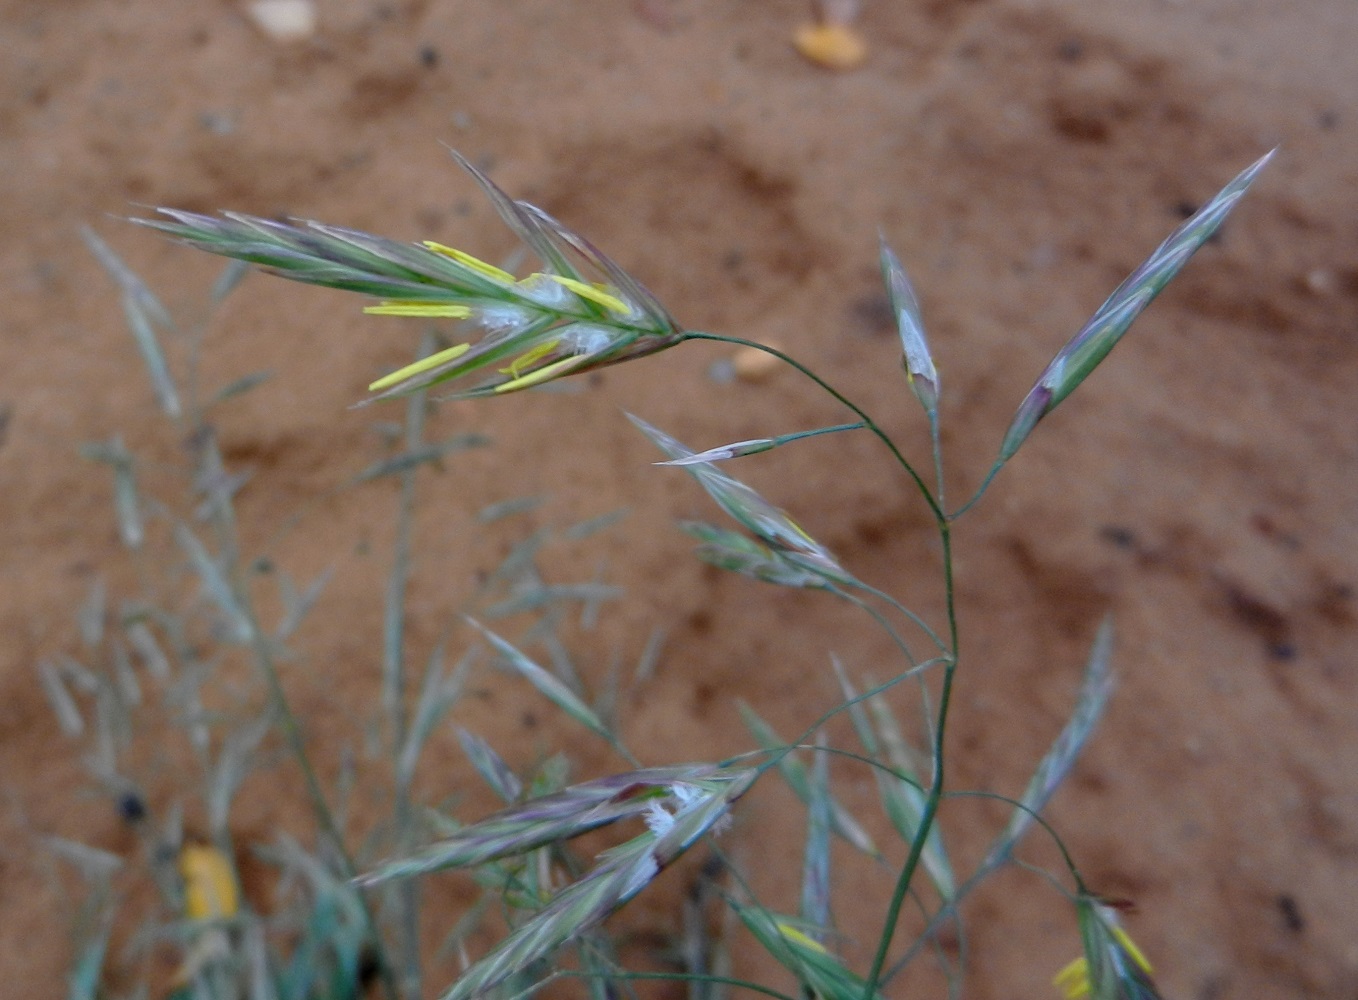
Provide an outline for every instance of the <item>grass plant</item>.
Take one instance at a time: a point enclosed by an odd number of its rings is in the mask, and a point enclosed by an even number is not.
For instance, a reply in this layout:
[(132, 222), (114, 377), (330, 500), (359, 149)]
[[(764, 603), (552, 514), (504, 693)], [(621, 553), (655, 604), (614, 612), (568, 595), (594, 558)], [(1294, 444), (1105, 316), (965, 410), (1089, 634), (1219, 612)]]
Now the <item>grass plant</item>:
[[(456, 342), (425, 336), (412, 363), (373, 383), (368, 401), (406, 400), (396, 450), (356, 478), (400, 480), (392, 569), (386, 586), (381, 684), (389, 821), (368, 837), (347, 837), (342, 795), (324, 788), (280, 678), (302, 621), (326, 579), (297, 589), (274, 567), (284, 614), (270, 621), (260, 607), (264, 560), (241, 553), (233, 497), (241, 482), (218, 450), (210, 413), (224, 401), (261, 383), (258, 375), (204, 396), (195, 369), (200, 333), (174, 334), (188, 344), (189, 372), (178, 381), (161, 345), (173, 323), (153, 293), (95, 236), (89, 242), (115, 281), (163, 414), (193, 441), (187, 506), (153, 501), (142, 490), (143, 463), (117, 437), (86, 452), (112, 470), (119, 536), (142, 568), (143, 592), (113, 607), (99, 588), (80, 615), (83, 655), (47, 660), (39, 670), (62, 730), (92, 739), (91, 772), (125, 806), (148, 845), (141, 867), (163, 896), (119, 961), (149, 938), (171, 938), (185, 955), (174, 986), (185, 996), (271, 998), (361, 996), (370, 986), (393, 1000), (436, 993), (445, 1000), (549, 994), (626, 997), (679, 980), (690, 998), (754, 995), (854, 1000), (891, 996), (908, 967), (927, 956), (940, 962), (956, 991), (963, 975), (937, 941), (979, 883), (1007, 864), (1032, 827), (1051, 837), (1066, 865), (1046, 881), (1079, 923), (1084, 955), (1058, 974), (1054, 986), (1072, 1000), (1157, 997), (1149, 964), (1042, 814), (1094, 730), (1112, 692), (1112, 625), (1099, 625), (1073, 714), (1010, 808), (978, 865), (958, 871), (939, 814), (953, 797), (1000, 794), (954, 788), (945, 749), (957, 685), (967, 676), (956, 612), (952, 533), (1036, 428), (1100, 364), (1138, 316), (1215, 231), (1265, 166), (1267, 155), (1241, 173), (1164, 241), (1054, 357), (1021, 402), (978, 492), (956, 504), (946, 493), (940, 384), (915, 293), (896, 254), (882, 241), (878, 258), (900, 332), (903, 375), (929, 427), (933, 453), (918, 465), (852, 397), (782, 351), (738, 337), (684, 328), (648, 290), (587, 240), (535, 206), (513, 199), (464, 158), (457, 157), (540, 268), (523, 277), (440, 243), (405, 244), (331, 225), (168, 210), (141, 222), (192, 246), (233, 259), (212, 300), (228, 294), (247, 263), (286, 278), (374, 296), (366, 312), (452, 322)], [(631, 419), (667, 464), (692, 475), (734, 527), (689, 522), (701, 558), (731, 572), (849, 602), (887, 633), (900, 661), (864, 670), (831, 661), (824, 713), (790, 740), (744, 705), (751, 750), (729, 760), (653, 761), (626, 745), (611, 711), (578, 680), (557, 631), (562, 611), (617, 596), (601, 583), (547, 584), (535, 566), (546, 537), (527, 538), (488, 579), (416, 679), (404, 633), (418, 477), (425, 464), (482, 440), (426, 441), (425, 417), (438, 400), (503, 396), (699, 340), (767, 351), (847, 409), (849, 422), (694, 450), (637, 416)], [(939, 541), (943, 619), (931, 622), (863, 580), (784, 511), (726, 471), (735, 460), (820, 434), (871, 433), (932, 517)], [(492, 660), (518, 677), (621, 760), (622, 770), (569, 783), (555, 764), (517, 775), (480, 735), (459, 734), (469, 764), (505, 805), (491, 815), (462, 819), (417, 798), (412, 775), (477, 661)], [(283, 886), (278, 907), (259, 913), (243, 899), (231, 820), (233, 797), (274, 737), (299, 771), (316, 824), (314, 843), (283, 837), (262, 848)], [(718, 834), (772, 771), (805, 803), (806, 842), (801, 858), (762, 858), (798, 891), (794, 914), (763, 903)], [(675, 915), (676, 967), (644, 970), (623, 965), (621, 941), (604, 923), (700, 842), (712, 853)], [(449, 982), (430, 982), (418, 887), (424, 877), (463, 868), (482, 889), (482, 900), (450, 934), (456, 951), (479, 916), (497, 909), (503, 936)], [(179, 788), (208, 818), (202, 843), (185, 836), (182, 799), (151, 808), (124, 767), (139, 732), (137, 713), (165, 712), (188, 739), (201, 772)], [(54, 842), (91, 880), (93, 909), (72, 974), (72, 997), (115, 995), (106, 978), (119, 858), (90, 845)], [(851, 969), (832, 913), (840, 900), (830, 859), (837, 838), (885, 872), (883, 898), (851, 903), (881, 909), (869, 962)], [(830, 761), (871, 774), (882, 816), (856, 816), (835, 788)], [(731, 939), (742, 934), (787, 974), (783, 982), (752, 981), (730, 963)], [(590, 859), (576, 846), (587, 833), (626, 826), (631, 831)], [(536, 619), (515, 641), (487, 622), (517, 612)], [(901, 712), (925, 712), (927, 741), (911, 746)], [(920, 909), (923, 930), (908, 943), (898, 933), (907, 904)], [(251, 668), (252, 684), (220, 689), (236, 662)], [(855, 742), (836, 746), (827, 725), (843, 715)], [(153, 535), (175, 555), (168, 572), (150, 556)], [(869, 830), (888, 831), (899, 843), (879, 847)], [(454, 641), (463, 649), (450, 669), (442, 655)]]

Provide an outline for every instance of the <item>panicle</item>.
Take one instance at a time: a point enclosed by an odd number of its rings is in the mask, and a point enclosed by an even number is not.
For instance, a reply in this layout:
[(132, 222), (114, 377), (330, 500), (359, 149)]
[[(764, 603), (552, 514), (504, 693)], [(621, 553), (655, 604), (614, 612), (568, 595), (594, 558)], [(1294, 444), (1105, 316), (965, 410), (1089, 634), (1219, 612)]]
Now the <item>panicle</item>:
[(456, 248), (431, 240), (411, 245), (356, 231), (309, 221), (284, 222), (228, 212), (216, 217), (162, 207), (161, 218), (133, 220), (209, 252), (251, 263), (290, 280), (363, 293), (379, 299), (363, 311), (371, 315), (463, 321), (464, 328), (481, 330), (464, 342), (378, 379), (370, 385), (370, 401), (406, 394), (457, 379), (465, 383), (449, 395), (453, 399), (505, 394), (662, 350), (681, 341), (681, 328), (646, 288), (584, 238), (533, 205), (512, 199), (466, 159), (453, 155), (476, 180), (508, 226), (542, 262), (542, 269), (520, 280), (508, 271)]

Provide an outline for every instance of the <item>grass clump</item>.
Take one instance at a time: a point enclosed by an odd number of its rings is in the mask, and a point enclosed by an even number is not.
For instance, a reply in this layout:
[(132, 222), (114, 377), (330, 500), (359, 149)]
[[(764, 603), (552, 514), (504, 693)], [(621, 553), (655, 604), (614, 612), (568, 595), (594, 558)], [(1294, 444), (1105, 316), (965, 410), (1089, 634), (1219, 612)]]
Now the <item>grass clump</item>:
[[(288, 278), (376, 297), (367, 313), (454, 321), (462, 337), (450, 345), (426, 336), (414, 362), (372, 383), (370, 400), (407, 399), (398, 448), (357, 478), (397, 477), (401, 484), (381, 662), (390, 820), (370, 837), (355, 842), (321, 784), (278, 676), (288, 645), (323, 583), (288, 590), (282, 619), (265, 624), (256, 602), (258, 564), (239, 553), (232, 501), (237, 482), (217, 451), (206, 407), (178, 386), (159, 344), (170, 319), (149, 290), (99, 241), (91, 243), (120, 286), (130, 326), (167, 418), (192, 431), (199, 523), (141, 496), (138, 461), (118, 438), (88, 451), (113, 471), (120, 537), (131, 552), (144, 552), (152, 529), (162, 529), (198, 592), (188, 601), (155, 587), (110, 614), (99, 593), (84, 616), (88, 665), (66, 658), (41, 668), (59, 725), (73, 736), (86, 731), (84, 701), (93, 703), (96, 778), (123, 797), (138, 794), (121, 769), (147, 677), (197, 753), (208, 830), (199, 844), (184, 836), (178, 812), (154, 820), (136, 797), (163, 903), (145, 933), (172, 936), (185, 956), (175, 984), (186, 996), (263, 997), (361, 996), (370, 983), (393, 999), (436, 991), (445, 1000), (526, 995), (544, 987), (596, 997), (639, 995), (650, 982), (681, 980), (692, 998), (750, 994), (865, 1000), (882, 995), (922, 955), (935, 956), (956, 987), (962, 974), (936, 942), (978, 884), (1013, 860), (1019, 841), (1036, 825), (1054, 841), (1066, 865), (1048, 880), (1076, 916), (1084, 955), (1057, 975), (1054, 986), (1070, 998), (1157, 997), (1149, 963), (1041, 815), (1095, 728), (1111, 693), (1112, 626), (1099, 627), (1075, 709), (976, 865), (959, 871), (938, 818), (950, 797), (985, 794), (952, 787), (945, 745), (961, 677), (952, 533), (1045, 416), (1082, 383), (1238, 202), (1269, 158), (1250, 166), (1166, 239), (1056, 355), (1021, 402), (979, 491), (959, 504), (949, 502), (940, 432), (940, 384), (915, 293), (896, 254), (883, 241), (878, 258), (900, 332), (903, 374), (928, 423), (933, 450), (926, 466), (910, 462), (881, 424), (843, 392), (783, 352), (736, 337), (685, 328), (638, 282), (588, 241), (536, 207), (514, 199), (458, 157), (539, 266), (524, 278), (441, 243), (405, 244), (335, 226), (166, 210), (144, 223), (197, 248), (234, 259), (215, 296), (234, 286), (242, 262)], [(777, 586), (816, 590), (859, 607), (888, 637), (901, 658), (880, 681), (833, 663), (824, 713), (790, 741), (744, 705), (751, 750), (731, 759), (677, 763), (647, 760), (624, 743), (606, 698), (592, 699), (574, 672), (557, 631), (563, 606), (593, 607), (616, 594), (602, 583), (546, 584), (534, 563), (545, 538), (525, 540), (453, 624), (464, 653), (449, 669), (439, 648), (414, 684), (402, 628), (411, 554), (416, 475), (423, 465), (481, 440), (425, 441), (424, 418), (434, 401), (504, 395), (693, 342), (716, 341), (762, 350), (792, 367), (849, 411), (850, 422), (694, 451), (638, 416), (631, 419), (669, 465), (684, 469), (734, 525), (685, 524), (705, 561)], [(721, 465), (818, 434), (871, 433), (931, 515), (939, 541), (943, 620), (930, 622), (854, 574), (830, 549)], [(624, 762), (622, 770), (570, 783), (555, 763), (521, 776), (478, 734), (458, 737), (473, 768), (505, 805), (470, 822), (415, 797), (415, 767), (478, 659), (494, 661), (528, 684)], [(290, 890), (289, 903), (265, 915), (243, 903), (230, 819), (233, 796), (273, 733), (300, 771), (317, 828), (314, 844), (283, 837), (263, 850)], [(806, 806), (803, 856), (760, 860), (800, 887), (795, 915), (764, 904), (713, 835), (729, 824), (742, 796), (773, 770)], [(619, 959), (625, 943), (604, 924), (700, 841), (712, 854), (674, 918), (674, 970), (632, 968)], [(466, 868), (483, 894), (450, 936), (464, 963), (448, 982), (429, 980), (418, 887), (432, 872)], [(100, 910), (73, 973), (73, 995), (103, 995), (116, 857), (63, 841), (97, 889)], [(839, 838), (883, 872), (881, 899), (842, 899), (829, 861)], [(851, 967), (833, 916), (836, 905), (880, 908), (870, 961)], [(872, 775), (881, 819), (856, 816), (830, 777), (832, 755)], [(248, 663), (256, 680), (226, 711), (206, 709), (202, 694), (232, 658)], [(796, 985), (746, 980), (729, 960), (735, 927)], [(478, 958), (465, 953), (469, 928), (491, 908), (501, 915), (501, 940)], [(484, 621), (516, 613), (536, 618), (515, 642)], [(911, 746), (899, 719), (903, 709), (925, 713), (927, 741)], [(599, 851), (581, 837), (624, 823), (633, 834)], [(924, 930), (907, 944), (897, 934), (907, 903), (921, 910)], [(844, 715), (855, 745), (831, 744), (826, 725)], [(250, 376), (213, 396), (213, 403), (259, 383)], [(877, 845), (869, 829), (888, 831), (897, 849)], [(540, 644), (549, 656), (546, 665), (525, 652)]]

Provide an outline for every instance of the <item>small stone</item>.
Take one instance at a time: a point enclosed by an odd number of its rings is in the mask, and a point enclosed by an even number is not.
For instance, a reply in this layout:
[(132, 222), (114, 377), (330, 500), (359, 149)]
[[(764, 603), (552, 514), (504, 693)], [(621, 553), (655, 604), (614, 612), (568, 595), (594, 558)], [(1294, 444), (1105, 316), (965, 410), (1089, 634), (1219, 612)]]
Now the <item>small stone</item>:
[(317, 13), (313, 0), (255, 0), (247, 9), (251, 19), (259, 30), (270, 40), (286, 44), (305, 40), (314, 35), (317, 29)]
[(710, 365), (707, 373), (710, 380), (719, 385), (728, 385), (736, 379), (735, 367), (729, 359), (719, 359)]
[(812, 62), (822, 67), (837, 71), (847, 71), (855, 69), (863, 64), (867, 56), (867, 43), (861, 34), (846, 23), (809, 23), (797, 29), (794, 35), (793, 43), (798, 52)]
[(742, 347), (734, 353), (731, 359), (731, 365), (737, 379), (744, 382), (752, 383), (761, 382), (770, 377), (780, 364), (779, 359), (772, 355), (752, 347)]
[(1304, 279), (1305, 288), (1314, 295), (1328, 295), (1335, 290), (1335, 278), (1332, 272), (1323, 268), (1317, 268), (1308, 272)]
[(198, 119), (200, 124), (205, 130), (214, 135), (223, 136), (232, 134), (236, 127), (234, 117), (229, 113), (213, 111), (204, 111), (199, 114)]

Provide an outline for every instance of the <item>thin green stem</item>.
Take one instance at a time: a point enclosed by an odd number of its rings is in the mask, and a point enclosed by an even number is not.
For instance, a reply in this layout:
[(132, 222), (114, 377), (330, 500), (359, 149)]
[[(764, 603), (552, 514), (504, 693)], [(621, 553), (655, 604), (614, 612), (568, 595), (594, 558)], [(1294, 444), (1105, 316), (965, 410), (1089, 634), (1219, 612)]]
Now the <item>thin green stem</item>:
[(911, 882), (922, 857), (926, 842), (936, 818), (944, 787), (945, 771), (944, 745), (957, 661), (958, 642), (950, 524), (943, 519), (939, 524), (943, 553), (943, 563), (951, 655), (944, 660), (944, 673), (933, 746), (933, 774), (920, 821), (907, 858), (894, 888), (864, 992), (864, 1000), (871, 1000), (877, 990)]
[(850, 593), (837, 587), (831, 586), (830, 591), (863, 611), (875, 620), (884, 630), (913, 669), (917, 665), (917, 661), (907, 644), (884, 615), (865, 601)]
[[(958, 907), (978, 885), (1010, 860), (1007, 854), (988, 857), (957, 889), (954, 895), (931, 917), (913, 943), (882, 977), (882, 984), (890, 982), (908, 966), (945, 923), (955, 918)], [(1063, 841), (1049, 823), (1036, 813), (1032, 813), (1034, 818), (1051, 836), (1076, 884), (1076, 894), (1083, 894), (1087, 892), (1082, 878)], [(1023, 808), (1021, 803), (990, 793), (963, 792), (951, 794), (956, 797), (974, 796), (1000, 799), (1018, 808)], [(1057, 888), (1065, 894), (1065, 888), (1056, 883)], [(1049, 872), (1035, 872), (1050, 878)]]
[(853, 586), (883, 601), (907, 618), (925, 633), (929, 640), (938, 648), (941, 653), (947, 654), (949, 649), (932, 628), (916, 614), (887, 593), (861, 581), (854, 579)]
[(843, 424), (780, 435), (772, 439), (776, 447), (795, 441), (822, 435), (860, 429), (865, 429), (867, 425), (862, 421), (851, 423)]
[(991, 468), (975, 494), (962, 506), (947, 516), (949, 521), (955, 520), (961, 516), (978, 503), (989, 487), (1000, 470), (1005, 464), (1005, 460), (998, 460)]
[[(409, 735), (409, 716), (406, 687), (404, 617), (410, 573), (418, 467), (412, 466), (401, 472), (392, 569), (388, 584), (384, 617), (383, 668), (384, 691), (390, 723), (395, 780), (394, 799), (396, 850), (403, 853), (413, 849), (413, 810), (408, 777), (399, 764)], [(405, 996), (417, 1000), (423, 992), (419, 946), (419, 889), (416, 880), (405, 880), (397, 889), (401, 938), (401, 975)], [(426, 393), (421, 391), (412, 394), (407, 403), (404, 448), (412, 454), (422, 445), (426, 407)], [(432, 337), (426, 334), (418, 351), (422, 358), (432, 352), (434, 345)]]
[(939, 509), (946, 511), (945, 486), (939, 421), (936, 409), (928, 411), (931, 446), (936, 480), (936, 496)]
[(899, 465), (911, 478), (938, 521), (944, 521), (943, 511), (922, 478), (889, 436), (864, 410), (810, 369), (778, 349), (742, 338), (698, 331), (686, 331), (680, 335), (681, 340), (699, 340), (731, 344), (761, 351), (779, 359), (811, 380), (861, 419), (863, 426), (882, 441)]

